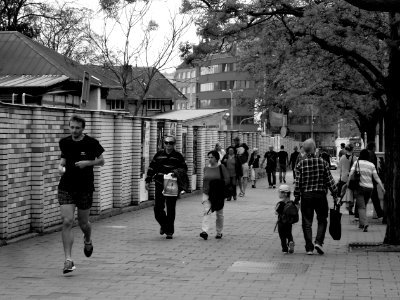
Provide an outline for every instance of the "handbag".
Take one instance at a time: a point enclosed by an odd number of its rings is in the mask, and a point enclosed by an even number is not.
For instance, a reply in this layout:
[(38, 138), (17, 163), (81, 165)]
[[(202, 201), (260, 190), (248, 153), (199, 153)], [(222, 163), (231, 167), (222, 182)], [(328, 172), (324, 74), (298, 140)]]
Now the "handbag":
[(359, 163), (358, 160), (355, 169), (355, 170), (351, 175), (349, 179), (348, 189), (349, 187), (349, 189), (354, 191), (355, 190), (359, 187), (361, 174), (360, 175), (360, 170)]
[(340, 205), (336, 203), (335, 203), (333, 208), (330, 209), (329, 232), (334, 241), (335, 240), (340, 240), (341, 238), (341, 221), (342, 213), (340, 213)]
[(169, 197), (177, 197), (178, 195), (179, 190), (178, 187), (177, 178), (173, 177), (172, 178), (172, 173), (170, 173), (163, 176), (164, 180), (163, 185), (164, 183), (164, 188), (162, 192), (163, 195)]

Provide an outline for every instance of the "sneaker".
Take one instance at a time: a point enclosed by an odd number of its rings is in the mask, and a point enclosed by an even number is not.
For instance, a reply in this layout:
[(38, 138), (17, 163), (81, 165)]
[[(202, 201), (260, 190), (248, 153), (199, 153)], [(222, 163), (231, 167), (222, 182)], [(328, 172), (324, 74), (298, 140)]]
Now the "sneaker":
[(318, 253), (318, 254), (323, 255), (324, 254), (323, 247), (321, 245), (317, 244), (314, 245), (316, 246), (314, 246), (316, 250)]
[(88, 243), (85, 242), (85, 239), (84, 241), (84, 253), (86, 257), (90, 257), (91, 256), (93, 252), (93, 248), (92, 241), (91, 241)]
[(217, 239), (221, 239), (223, 235), (222, 233), (218, 233), (215, 237)]
[(294, 247), (295, 243), (292, 241), (291, 240), (288, 244), (288, 247), (289, 251), (288, 252), (292, 254), (293, 252), (294, 254)]
[(205, 240), (209, 239), (208, 238), (208, 234), (207, 233), (203, 231), (203, 232), (200, 233), (200, 237), (201, 237)]
[(166, 234), (166, 239), (173, 239), (173, 234), (169, 233)]
[(284, 249), (283, 248), (282, 253), (286, 255), (286, 254), (290, 253), (286, 250)]
[(165, 233), (163, 229), (161, 227), (159, 233), (161, 234), (159, 235), (164, 235)]
[(269, 186), (269, 189), (273, 188), (271, 187), (273, 186)]
[(63, 274), (66, 274), (71, 272), (75, 270), (77, 268), (74, 265), (73, 261), (71, 260), (66, 260), (64, 263)]
[(271, 186), (275, 189), (276, 187), (276, 185)]
[(256, 186), (254, 185), (252, 185), (252, 188), (256, 188)]
[(365, 225), (363, 228), (363, 232), (368, 232), (368, 226), (370, 225)]
[(309, 255), (313, 255), (313, 251), (307, 251), (306, 254)]
[(286, 181), (287, 180), (283, 179), (283, 182), (286, 183)]

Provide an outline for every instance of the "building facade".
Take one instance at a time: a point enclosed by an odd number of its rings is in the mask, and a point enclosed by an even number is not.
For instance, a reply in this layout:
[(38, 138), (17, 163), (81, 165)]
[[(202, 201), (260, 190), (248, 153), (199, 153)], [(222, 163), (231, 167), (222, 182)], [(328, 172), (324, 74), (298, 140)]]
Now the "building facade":
[(174, 77), (174, 81), (175, 85), (180, 92), (187, 98), (187, 102), (176, 102), (175, 108), (176, 110), (187, 109), (196, 109), (197, 90), (198, 72), (198, 68), (192, 67), (185, 64), (181, 64), (176, 70)]

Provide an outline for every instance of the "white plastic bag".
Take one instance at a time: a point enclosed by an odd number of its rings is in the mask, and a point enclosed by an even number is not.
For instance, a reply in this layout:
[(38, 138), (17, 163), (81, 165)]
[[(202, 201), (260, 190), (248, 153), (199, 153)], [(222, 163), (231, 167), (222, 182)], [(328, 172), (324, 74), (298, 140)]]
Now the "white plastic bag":
[(164, 175), (164, 187), (163, 192), (162, 192), (164, 196), (173, 197), (177, 197), (178, 195), (178, 186), (177, 179), (176, 177), (172, 177), (172, 173), (171, 173)]

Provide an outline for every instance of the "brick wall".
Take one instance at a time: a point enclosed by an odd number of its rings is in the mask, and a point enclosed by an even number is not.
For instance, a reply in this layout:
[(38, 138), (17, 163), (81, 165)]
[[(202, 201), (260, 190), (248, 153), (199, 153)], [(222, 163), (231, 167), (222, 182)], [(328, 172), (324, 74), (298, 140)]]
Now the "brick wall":
[[(30, 232), (41, 232), (46, 228), (61, 223), (57, 193), (57, 189), (60, 177), (57, 166), (60, 160), (59, 140), (69, 134), (68, 122), (71, 115), (76, 113), (87, 119), (85, 133), (98, 139), (105, 149), (104, 156), (106, 163), (102, 168), (95, 167), (95, 184), (94, 203), (91, 211), (91, 215), (99, 215), (112, 209), (135, 205), (147, 199), (140, 199), (139, 180), (140, 182), (142, 119), (122, 112), (107, 112), (6, 104), (0, 102), (0, 239), (9, 239)], [(232, 143), (232, 139), (239, 134), (250, 146), (259, 148), (261, 156), (266, 151), (269, 144), (283, 144), (289, 153), (294, 145), (299, 145), (297, 141), (262, 136), (258, 133), (243, 133), (223, 131), (219, 132), (199, 127), (197, 139), (197, 152), (193, 153), (193, 126), (187, 126), (187, 161), (189, 168), (189, 181), (193, 170), (193, 159), (197, 157), (197, 189), (201, 189), (203, 177), (202, 172), (207, 160), (207, 153), (214, 148), (217, 139), (226, 147)], [(150, 125), (150, 160), (157, 151), (157, 122), (153, 118)], [(182, 134), (182, 123), (164, 119), (164, 125), (167, 132), (174, 124), (178, 134)], [(154, 186), (152, 186), (149, 195), (151, 200), (154, 196)], [(177, 137), (179, 149), (182, 145), (182, 137)]]

